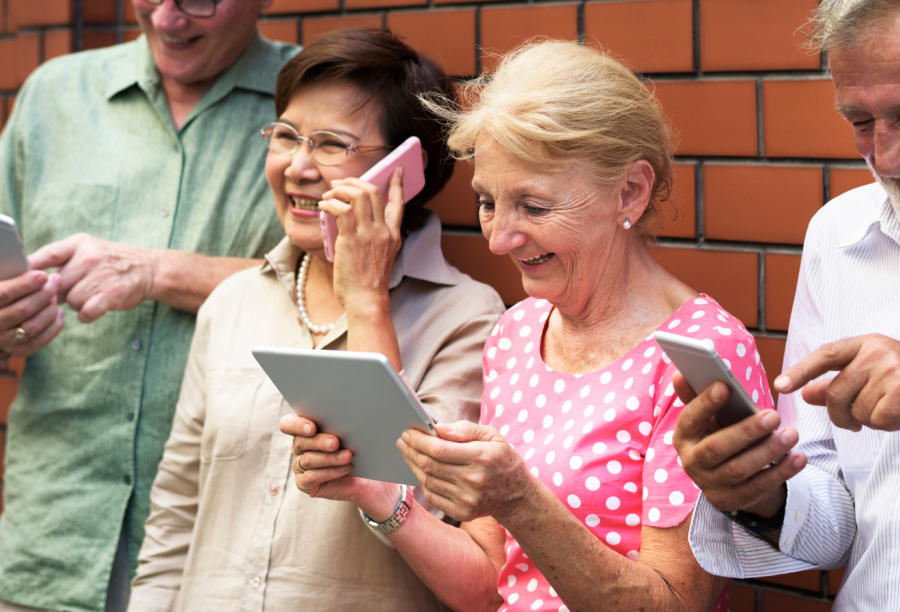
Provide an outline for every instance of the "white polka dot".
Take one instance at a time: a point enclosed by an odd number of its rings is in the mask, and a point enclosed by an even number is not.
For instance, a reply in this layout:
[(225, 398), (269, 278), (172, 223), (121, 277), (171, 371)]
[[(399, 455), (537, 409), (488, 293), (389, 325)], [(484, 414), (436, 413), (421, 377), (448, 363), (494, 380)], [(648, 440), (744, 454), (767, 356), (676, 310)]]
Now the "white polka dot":
[(629, 377), (624, 384), (624, 389), (626, 390), (630, 389), (634, 381), (634, 377)]
[(515, 372), (510, 378), (509, 382), (510, 386), (513, 386), (517, 384), (519, 377), (519, 373)]
[(592, 447), (592, 451), (596, 454), (602, 454), (606, 452), (607, 446), (602, 442), (596, 442)]
[(604, 399), (604, 403), (608, 404), (612, 402), (615, 398), (615, 393), (614, 391), (610, 391), (605, 395)]
[(564, 441), (563, 446), (566, 450), (572, 446), (574, 440), (572, 436), (568, 436)]
[(585, 409), (583, 415), (585, 418), (589, 417), (594, 413), (595, 409), (596, 408), (592, 405), (588, 405)]
[(590, 388), (587, 384), (581, 389), (580, 394), (580, 396), (582, 399), (586, 397), (590, 392)]
[(570, 507), (575, 508), (579, 508), (581, 505), (581, 501), (579, 497), (571, 493), (567, 498), (567, 502)]
[(513, 403), (518, 403), (522, 400), (523, 394), (521, 390), (516, 390), (513, 394), (512, 399)]
[(705, 315), (705, 311), (699, 310), (693, 313), (691, 317), (693, 319), (697, 319), (702, 317)]
[(552, 426), (553, 422), (553, 417), (550, 415), (546, 415), (544, 418), (542, 423), (544, 428), (548, 428)]
[(642, 498), (645, 502), (646, 501), (649, 495), (649, 491), (647, 487), (643, 487), (642, 490)]
[(512, 318), (516, 321), (521, 321), (525, 314), (523, 309), (519, 308), (517, 308), (512, 314)]
[(555, 381), (554, 386), (554, 391), (557, 393), (562, 393), (565, 389), (565, 382), (561, 379)]
[(513, 356), (507, 361), (506, 365), (507, 369), (512, 369), (516, 366), (517, 360), (515, 356)]
[(701, 305), (709, 304), (707, 300), (703, 298), (697, 298), (694, 300), (694, 304)]
[(622, 370), (624, 371), (628, 371), (626, 370), (630, 369), (633, 364), (633, 359), (629, 358), (622, 364)]
[(539, 477), (539, 470), (537, 466), (533, 466), (530, 470), (530, 471), (535, 477)]
[(529, 353), (533, 350), (534, 346), (534, 342), (532, 341), (526, 344), (523, 351), (525, 354)]
[(585, 519), (585, 524), (590, 527), (597, 527), (600, 523), (600, 518), (594, 514), (589, 514)]
[(529, 565), (525, 563), (521, 563), (514, 566), (521, 572), (525, 572), (529, 570)]
[(651, 433), (652, 429), (652, 425), (648, 422), (644, 421), (638, 425), (638, 430), (642, 435), (647, 436)]
[(525, 453), (525, 457), (526, 461), (529, 461), (534, 455), (536, 451), (536, 449), (532, 447)]
[(531, 330), (530, 326), (526, 325), (519, 330), (519, 336), (523, 338), (527, 337), (531, 334)]
[(561, 486), (563, 482), (563, 477), (561, 473), (559, 472), (555, 472), (552, 478), (552, 482), (557, 486)]
[(553, 597), (555, 597), (557, 596), (557, 592), (555, 590), (551, 585), (548, 590), (549, 594)]
[(631, 550), (626, 553), (627, 558), (628, 558), (633, 561), (638, 561), (639, 557), (639, 552), (635, 550)]
[(607, 508), (611, 510), (615, 510), (619, 508), (621, 504), (620, 500), (616, 496), (611, 496), (607, 499), (606, 504)]
[(668, 329), (673, 329), (679, 325), (680, 325), (681, 321), (679, 319), (675, 319), (668, 324)]
[(744, 357), (746, 354), (746, 348), (744, 344), (742, 343), (738, 343), (736, 347), (736, 352), (739, 357)]
[(582, 459), (576, 455), (570, 458), (569, 465), (572, 470), (576, 470), (580, 469), (583, 463)]
[(485, 382), (489, 383), (496, 379), (498, 375), (496, 371), (495, 370), (491, 370), (485, 378)]
[(517, 578), (515, 574), (510, 574), (508, 577), (508, 587), (512, 587), (514, 586), (516, 582), (516, 578)]
[(623, 488), (628, 491), (632, 493), (636, 493), (637, 491), (637, 486), (634, 482), (629, 482), (625, 484)]
[(529, 382), (529, 386), (533, 388), (539, 383), (539, 377), (537, 374), (533, 374), (530, 379)]
[(673, 491), (669, 496), (669, 500), (672, 505), (677, 506), (683, 503), (685, 499), (683, 494), (679, 491)]
[(715, 327), (719, 334), (726, 336), (727, 336), (731, 335), (732, 331), (731, 329), (724, 327)]
[(648, 513), (648, 519), (652, 522), (657, 522), (660, 518), (661, 514), (659, 508), (651, 508)]
[(544, 443), (545, 445), (550, 444), (554, 437), (554, 433), (551, 433), (545, 438)]
[(513, 604), (517, 601), (519, 597), (517, 593), (512, 593), (507, 600), (509, 604)]
[(498, 342), (498, 348), (505, 351), (510, 349), (512, 345), (510, 338), (502, 337)]
[(536, 399), (535, 401), (535, 405), (539, 408), (543, 408), (546, 404), (547, 400), (546, 396), (543, 394), (539, 394)]
[(491, 389), (490, 396), (491, 399), (496, 399), (500, 392), (501, 391), (499, 387), (495, 387)]
[(600, 382), (605, 385), (609, 383), (610, 382), (612, 378), (612, 374), (607, 371), (602, 374), (600, 378)]
[(499, 431), (501, 435), (505, 437), (508, 433), (510, 428), (510, 424), (504, 424)]
[(524, 442), (529, 443), (531, 443), (534, 438), (535, 435), (533, 430), (528, 430), (524, 432), (523, 437)]
[(552, 464), (555, 459), (555, 451), (551, 450), (552, 451), (549, 451), (545, 457), (545, 460), (547, 464)]
[(605, 411), (603, 416), (604, 420), (608, 422), (612, 422), (615, 419), (616, 415), (616, 410), (613, 408), (611, 408)]
[[(497, 350), (497, 346), (493, 346), (488, 349), (487, 354), (488, 358), (491, 360), (495, 359)], [(496, 333), (496, 329), (495, 327), (495, 331)]]
[(633, 411), (638, 409), (640, 407), (640, 403), (638, 399), (634, 396), (630, 396), (630, 397), (626, 399), (625, 404), (628, 409)]
[(750, 380), (752, 372), (752, 367), (750, 366), (748, 366), (745, 373), (745, 378), (748, 382)]
[(673, 444), (674, 432), (670, 431), (665, 433), (663, 438), (665, 444), (669, 445)]
[(630, 441), (631, 435), (626, 430), (621, 430), (616, 433), (616, 439), (621, 443), (626, 443)]
[(589, 433), (593, 430), (594, 426), (593, 422), (591, 421), (590, 421), (586, 423), (582, 429), (583, 434), (587, 434)]
[(668, 475), (665, 469), (660, 468), (655, 471), (654, 476), (654, 480), (658, 483), (662, 483), (666, 481), (668, 477)]
[(530, 357), (526, 363), (526, 369), (531, 369), (535, 361), (535, 359), (534, 357)]
[(572, 401), (568, 400), (563, 403), (563, 404), (561, 408), (562, 413), (568, 413), (572, 406)]
[(654, 459), (655, 455), (655, 449), (651, 447), (647, 449), (646, 454), (646, 462), (650, 462)]
[(543, 601), (540, 599), (538, 599), (533, 602), (531, 606), (531, 610), (535, 611), (540, 609), (543, 605)]
[(634, 527), (640, 524), (640, 518), (637, 514), (631, 513), (626, 516), (626, 524), (631, 527)]
[(673, 383), (669, 383), (665, 389), (663, 394), (667, 397), (673, 396), (674, 392), (674, 388), (672, 384)]
[(755, 404), (757, 402), (759, 398), (759, 394), (757, 390), (755, 388), (752, 393), (752, 399)]
[(607, 470), (612, 474), (616, 474), (620, 473), (622, 468), (620, 462), (614, 460), (607, 463)]
[(495, 408), (495, 415), (496, 417), (500, 417), (503, 413), (503, 405), (501, 404), (497, 404)]
[(652, 362), (647, 362), (643, 368), (641, 370), (643, 374), (647, 374), (650, 370), (652, 367)]
[(523, 422), (527, 419), (528, 415), (528, 414), (527, 410), (523, 409), (522, 408), (517, 415), (517, 421), (521, 423), (522, 422)]
[(606, 541), (610, 546), (614, 546), (618, 545), (621, 541), (621, 537), (618, 533), (614, 532), (609, 532), (606, 536)]
[(700, 326), (698, 325), (692, 325), (686, 330), (690, 333), (694, 333), (700, 329)]
[(549, 318), (550, 313), (548, 312), (544, 312), (539, 316), (539, 320), (542, 324), (543, 323)]
[(635, 461), (639, 461), (641, 457), (640, 453), (637, 450), (633, 449), (629, 449), (628, 454), (630, 459), (634, 460)]
[(647, 358), (654, 354), (656, 350), (655, 346), (649, 346), (645, 351), (643, 355), (646, 359)]
[(591, 475), (585, 482), (585, 486), (588, 490), (593, 491), (598, 491), (601, 485), (601, 481), (597, 478)]
[(533, 305), (535, 309), (540, 309), (544, 307), (547, 303), (547, 299), (537, 299)]
[(569, 419), (565, 424), (563, 428), (564, 431), (567, 431), (573, 427), (575, 422), (574, 419)]

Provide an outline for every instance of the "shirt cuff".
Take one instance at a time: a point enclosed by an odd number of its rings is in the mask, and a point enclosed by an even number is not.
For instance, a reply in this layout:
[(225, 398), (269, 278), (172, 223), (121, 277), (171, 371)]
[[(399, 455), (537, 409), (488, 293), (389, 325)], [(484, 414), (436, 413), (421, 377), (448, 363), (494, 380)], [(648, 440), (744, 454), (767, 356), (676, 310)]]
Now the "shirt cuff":
[(785, 517), (779, 539), (779, 549), (788, 556), (797, 557), (797, 536), (803, 528), (809, 515), (809, 509), (811, 500), (809, 484), (801, 471), (787, 482), (787, 498), (785, 510)]

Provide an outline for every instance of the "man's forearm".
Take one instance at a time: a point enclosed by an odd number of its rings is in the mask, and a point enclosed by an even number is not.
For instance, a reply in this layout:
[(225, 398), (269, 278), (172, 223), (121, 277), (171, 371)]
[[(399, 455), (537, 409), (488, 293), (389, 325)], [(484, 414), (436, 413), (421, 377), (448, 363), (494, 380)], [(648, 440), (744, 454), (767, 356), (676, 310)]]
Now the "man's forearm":
[(263, 260), (228, 257), (216, 257), (175, 250), (153, 250), (153, 280), (150, 298), (187, 312), (195, 313), (217, 285), (229, 276), (241, 270), (261, 264)]

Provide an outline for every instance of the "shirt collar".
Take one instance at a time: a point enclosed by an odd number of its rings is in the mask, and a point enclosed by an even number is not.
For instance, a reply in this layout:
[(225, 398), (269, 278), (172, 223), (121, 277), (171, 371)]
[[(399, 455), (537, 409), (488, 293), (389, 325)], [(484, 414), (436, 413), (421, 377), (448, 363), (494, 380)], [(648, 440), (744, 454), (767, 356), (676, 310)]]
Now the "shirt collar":
[[(275, 88), (278, 69), (283, 62), (283, 58), (271, 49), (258, 33), (254, 39), (238, 60), (219, 77), (213, 87), (224, 94), (235, 88), (240, 88), (261, 93), (270, 96)], [(105, 93), (107, 100), (135, 85), (139, 86), (148, 93), (156, 89), (159, 79), (159, 74), (152, 57), (146, 38), (143, 34), (132, 43), (121, 45), (123, 53), (111, 62), (111, 71)], [(268, 65), (274, 61), (275, 70), (267, 69)]]
[[(443, 256), (440, 244), (441, 234), (441, 225), (437, 215), (429, 211), (425, 211), (427, 217), (424, 226), (407, 237), (394, 265), (390, 281), (391, 290), (398, 285), (404, 276), (443, 285), (456, 285), (464, 280), (466, 276), (448, 264)], [(293, 295), (295, 289), (297, 264), (303, 251), (294, 245), (286, 237), (264, 257), (266, 261), (260, 269), (261, 273), (274, 272), (289, 294)]]
[(900, 219), (887, 194), (880, 184), (875, 183), (864, 188), (873, 190), (872, 196), (864, 199), (865, 206), (861, 205), (855, 222), (846, 230), (846, 239), (838, 246), (845, 248), (856, 245), (873, 232), (878, 231), (900, 245)]

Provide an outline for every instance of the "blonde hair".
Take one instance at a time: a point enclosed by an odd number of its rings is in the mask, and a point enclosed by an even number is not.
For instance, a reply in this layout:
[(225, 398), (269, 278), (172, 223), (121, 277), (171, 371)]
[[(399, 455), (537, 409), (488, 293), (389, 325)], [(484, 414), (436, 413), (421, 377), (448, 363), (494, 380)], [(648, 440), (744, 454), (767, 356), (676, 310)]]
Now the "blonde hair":
[(506, 151), (527, 165), (564, 168), (576, 162), (589, 170), (601, 183), (608, 184), (621, 178), (629, 165), (641, 159), (649, 162), (655, 174), (650, 203), (640, 221), (639, 231), (645, 236), (659, 203), (669, 198), (672, 179), (672, 160), (669, 150), (669, 132), (661, 111), (652, 94), (630, 70), (601, 51), (570, 42), (544, 41), (529, 43), (504, 57), (495, 72), (461, 86), (459, 108), (442, 102), (441, 114), (452, 122), (448, 140), (449, 149), (458, 160), (474, 157), (476, 138), (484, 132)]

